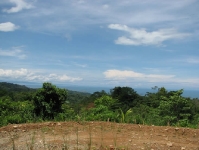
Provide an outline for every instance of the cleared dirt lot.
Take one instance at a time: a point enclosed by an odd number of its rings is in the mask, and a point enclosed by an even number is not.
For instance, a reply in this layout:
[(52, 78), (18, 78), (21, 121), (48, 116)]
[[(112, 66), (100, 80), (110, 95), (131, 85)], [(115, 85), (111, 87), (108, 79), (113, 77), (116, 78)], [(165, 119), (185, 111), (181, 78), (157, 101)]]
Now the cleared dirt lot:
[(132, 124), (126, 124), (107, 122), (46, 122), (42, 123), (18, 124), (13, 124), (0, 128), (0, 150), (9, 150), (13, 149), (18, 150), (48, 149), (50, 150), (59, 149), (63, 150), (70, 149), (79, 149), (83, 150), (92, 149), (112, 149), (123, 150), (121, 149), (130, 150), (137, 150), (141, 149), (146, 150), (199, 150), (199, 129), (195, 129), (174, 127), (166, 126), (162, 127), (158, 126), (151, 126)]

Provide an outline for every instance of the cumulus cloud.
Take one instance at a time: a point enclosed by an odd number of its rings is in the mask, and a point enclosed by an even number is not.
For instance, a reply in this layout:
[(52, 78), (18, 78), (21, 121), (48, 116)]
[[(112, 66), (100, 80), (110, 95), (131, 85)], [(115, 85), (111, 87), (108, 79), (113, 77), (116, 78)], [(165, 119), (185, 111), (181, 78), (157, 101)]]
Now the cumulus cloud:
[(0, 23), (0, 31), (6, 32), (13, 31), (19, 28), (19, 27), (14, 24), (10, 22), (6, 22), (4, 23)]
[(10, 50), (4, 50), (0, 49), (0, 56), (3, 56), (16, 57), (20, 59), (22, 59), (26, 58), (26, 55), (25, 55), (23, 50), (21, 50), (21, 47), (14, 47)]
[(65, 75), (61, 75), (63, 76), (58, 76), (58, 79), (61, 81), (69, 81), (73, 82), (74, 81), (79, 81), (83, 79), (78, 77), (76, 78)]
[(145, 74), (137, 72), (125, 70), (121, 71), (122, 70), (108, 70), (104, 72), (105, 78), (116, 80), (121, 80), (132, 79), (150, 81), (157, 82), (166, 80), (171, 79), (175, 77), (174, 75), (167, 75), (151, 74)]
[(28, 70), (23, 68), (22, 68), (18, 70), (8, 70), (0, 69), (0, 77), (11, 77), (16, 78), (23, 77), (29, 74)]
[(79, 77), (71, 77), (64, 74), (63, 75), (53, 74), (49, 74), (49, 75), (44, 73), (31, 71), (27, 69), (22, 68), (17, 70), (5, 69), (0, 69), (0, 77), (4, 79), (18, 80), (33, 81), (39, 82), (48, 81), (62, 82), (66, 81), (70, 82), (79, 81), (83, 79)]
[(10, 8), (11, 9), (4, 9), (3, 12), (11, 13), (15, 13), (20, 11), (24, 9), (30, 9), (34, 7), (32, 5), (27, 3), (27, 2), (24, 1), (26, 0), (10, 0), (8, 1), (12, 3), (16, 5), (15, 6)]
[(146, 29), (139, 29), (131, 28), (125, 25), (117, 24), (111, 24), (107, 27), (111, 29), (123, 31), (128, 33), (128, 35), (119, 37), (115, 42), (116, 44), (127, 45), (136, 45), (134, 46), (143, 45), (161, 45), (162, 43), (162, 42), (173, 39), (181, 39), (186, 37), (190, 35), (187, 33), (180, 33), (174, 29), (173, 28), (165, 29), (160, 29), (156, 31), (148, 32), (147, 33)]

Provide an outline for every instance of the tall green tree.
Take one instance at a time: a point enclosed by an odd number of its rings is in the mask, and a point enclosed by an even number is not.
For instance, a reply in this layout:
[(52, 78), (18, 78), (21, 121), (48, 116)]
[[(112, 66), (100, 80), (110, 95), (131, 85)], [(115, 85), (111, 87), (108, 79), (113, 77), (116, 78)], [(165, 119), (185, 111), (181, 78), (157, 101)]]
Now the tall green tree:
[(51, 84), (51, 83), (46, 82), (45, 84), (44, 82), (42, 88), (37, 91), (33, 99), (34, 107), (34, 111), (36, 115), (41, 117), (44, 119), (54, 119), (54, 118), (58, 113), (62, 112), (62, 103), (63, 105), (66, 101), (67, 97), (67, 91), (64, 89), (57, 88), (56, 86)]
[(140, 98), (139, 94), (130, 87), (122, 87), (118, 86), (120, 87), (115, 87), (115, 88), (111, 90), (111, 94), (112, 98), (116, 99), (116, 101), (117, 99), (120, 106), (119, 107), (123, 110), (121, 111), (125, 112), (137, 104), (137, 100), (138, 102)]
[(168, 97), (164, 96), (161, 97), (160, 105), (159, 106), (160, 116), (162, 116), (164, 121), (165, 121), (169, 123), (174, 125), (174, 124), (178, 123), (182, 125), (183, 126), (187, 126), (191, 117), (192, 117), (192, 113), (191, 106), (192, 106), (191, 101), (181, 96), (183, 92), (183, 90), (180, 90), (176, 91), (172, 91), (172, 95), (170, 92), (170, 95)]
[(153, 93), (147, 92), (147, 93), (144, 98), (143, 104), (144, 102), (144, 104), (149, 106), (155, 108), (159, 107), (161, 99), (161, 97), (169, 97), (167, 96), (171, 95), (172, 91), (170, 92), (169, 92), (163, 87), (159, 88), (156, 86), (151, 88), (156, 91), (157, 89), (157, 92), (151, 92)]

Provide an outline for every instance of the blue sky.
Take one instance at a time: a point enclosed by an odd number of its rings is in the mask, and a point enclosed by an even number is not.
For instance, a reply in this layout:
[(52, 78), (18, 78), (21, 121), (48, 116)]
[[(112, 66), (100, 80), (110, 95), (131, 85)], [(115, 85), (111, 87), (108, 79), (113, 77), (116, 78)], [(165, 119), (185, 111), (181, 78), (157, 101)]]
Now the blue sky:
[(91, 86), (113, 87), (118, 86), (130, 86), (134, 88), (148, 88), (156, 86), (174, 89), (199, 89), (199, 1), (197, 0), (149, 0), (145, 1), (131, 0), (102, 0), (98, 1), (88, 0), (26, 0), (0, 0), (0, 81), (35, 83), (52, 82), (53, 84)]

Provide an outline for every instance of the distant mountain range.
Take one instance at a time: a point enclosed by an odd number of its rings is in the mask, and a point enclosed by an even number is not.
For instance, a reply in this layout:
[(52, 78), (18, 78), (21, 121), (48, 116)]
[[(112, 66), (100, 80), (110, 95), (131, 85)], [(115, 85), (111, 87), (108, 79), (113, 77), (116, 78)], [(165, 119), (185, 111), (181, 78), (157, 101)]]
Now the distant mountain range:
[(12, 83), (4, 82), (0, 82), (0, 89), (2, 90), (14, 92), (21, 92), (30, 91), (34, 91), (37, 89), (30, 88), (24, 85), (21, 85)]
[[(26, 92), (37, 92), (35, 91), (39, 88), (31, 88), (24, 85), (15, 84), (13, 83), (4, 82), (0, 82), (0, 96), (2, 92), (3, 93), (11, 93)], [(87, 92), (75, 91), (66, 89), (68, 93), (67, 100), (70, 102), (77, 102), (77, 98), (79, 100), (81, 100), (85, 98), (90, 96), (91, 94)]]

